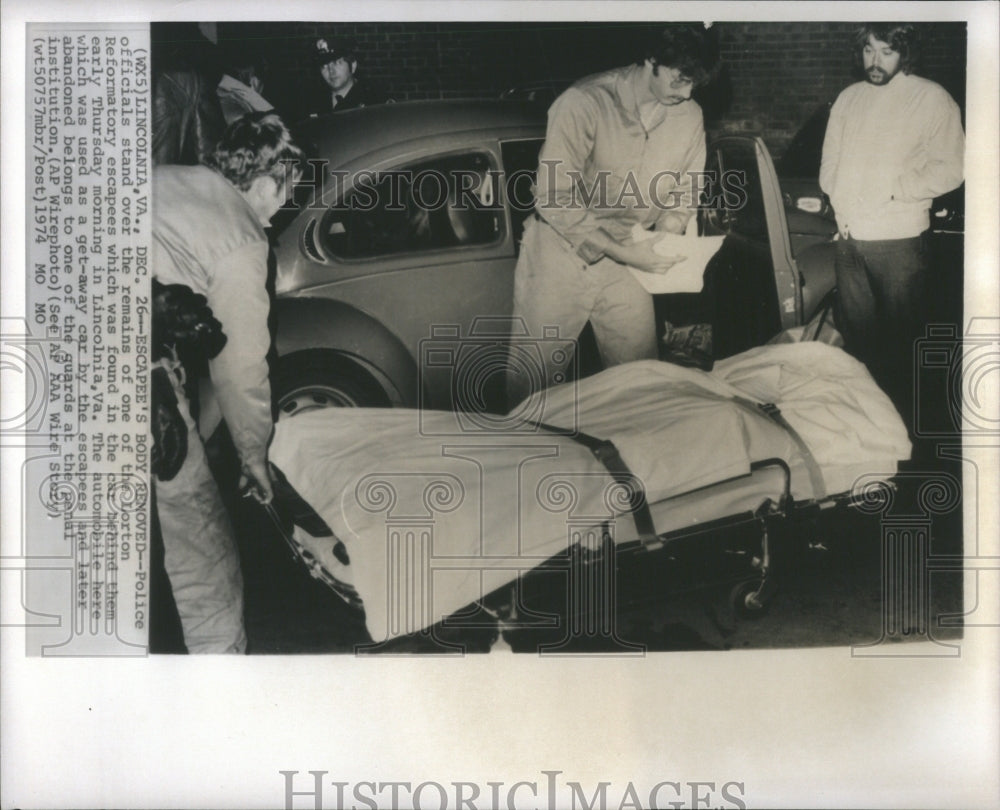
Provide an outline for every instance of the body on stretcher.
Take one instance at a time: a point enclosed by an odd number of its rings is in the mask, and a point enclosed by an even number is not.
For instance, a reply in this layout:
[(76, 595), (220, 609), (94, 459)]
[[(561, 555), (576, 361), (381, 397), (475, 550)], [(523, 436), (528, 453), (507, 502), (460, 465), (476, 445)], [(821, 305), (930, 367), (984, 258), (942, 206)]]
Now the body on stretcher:
[[(764, 529), (759, 543), (744, 550), (747, 608), (767, 597), (769, 563), (768, 526), (802, 506), (850, 500), (856, 482), (866, 476), (889, 480), (910, 450), (905, 429), (894, 409), (861, 365), (837, 349), (817, 343), (758, 348), (721, 362), (709, 373), (648, 361), (613, 368), (578, 383), (544, 392), (546, 423), (611, 438), (641, 488), (655, 534), (636, 528), (636, 511), (623, 488), (585, 446), (558, 435), (438, 435), (417, 429), (416, 413), (398, 410), (331, 410), (304, 414), (279, 424), (271, 456), (290, 484), (319, 515), (332, 533), (322, 540), (297, 527), (294, 538), (308, 565), (351, 605), (364, 606), (369, 633), (377, 641), (424, 630), (536, 570), (569, 566), (574, 548), (590, 556), (665, 555), (701, 536), (722, 523), (746, 522)], [(788, 430), (759, 407), (776, 401)]]
[[(799, 522), (813, 519), (822, 510), (878, 496), (871, 491), (835, 494), (818, 501), (796, 502), (789, 497), (789, 468), (778, 460), (757, 463), (751, 475), (708, 487), (654, 504), (649, 511), (658, 530), (655, 544), (640, 540), (626, 518), (622, 531), (614, 531), (615, 524), (596, 525), (580, 531), (566, 550), (519, 574), (519, 578), (455, 612), (458, 618), (438, 617), (448, 627), (479, 627), (464, 620), (478, 604), (499, 620), (506, 630), (531, 629), (553, 625), (554, 616), (545, 614), (543, 605), (553, 606), (552, 573), (562, 574), (562, 609), (568, 607), (567, 586), (571, 578), (582, 579), (580, 570), (604, 565), (628, 571), (632, 593), (617, 593), (616, 608), (655, 602), (677, 594), (721, 584), (732, 587), (729, 600), (737, 617), (751, 617), (766, 609), (779, 579), (772, 568), (775, 526), (794, 532)], [(365, 606), (354, 585), (347, 549), (275, 467), (275, 506), (267, 508), (278, 531), (288, 545), (294, 558), (352, 609), (363, 611)], [(608, 594), (597, 594), (592, 587), (583, 589), (583, 599), (573, 599), (578, 621), (606, 609)], [(332, 556), (323, 561), (314, 551), (317, 545), (327, 545)], [(877, 481), (878, 485), (892, 487), (891, 482)], [(427, 629), (413, 626), (412, 633)], [(810, 544), (810, 534), (800, 541)]]

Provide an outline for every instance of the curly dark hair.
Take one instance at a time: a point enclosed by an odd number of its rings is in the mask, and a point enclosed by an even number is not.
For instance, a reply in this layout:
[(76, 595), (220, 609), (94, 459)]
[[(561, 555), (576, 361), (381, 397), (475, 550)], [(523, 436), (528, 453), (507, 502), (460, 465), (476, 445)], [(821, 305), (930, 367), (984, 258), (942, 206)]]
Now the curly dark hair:
[(915, 27), (911, 24), (899, 23), (867, 23), (857, 30), (854, 40), (854, 45), (857, 57), (861, 59), (861, 53), (871, 37), (878, 41), (887, 43), (893, 50), (900, 54), (900, 70), (907, 75), (914, 72), (919, 58), (918, 37)]
[(661, 66), (678, 70), (683, 76), (690, 79), (695, 86), (704, 85), (717, 75), (721, 66), (717, 43), (713, 31), (699, 24), (675, 24), (659, 29), (650, 37), (640, 58), (636, 60), (639, 65), (651, 59), (655, 71)]
[(238, 189), (245, 191), (249, 189), (255, 179), (262, 176), (270, 176), (279, 184), (289, 184), (305, 157), (301, 149), (295, 144), (287, 127), (278, 115), (272, 111), (248, 113), (228, 126), (213, 153), (205, 162), (217, 170)]
[(201, 365), (219, 354), (228, 341), (221, 324), (215, 317), (204, 296), (181, 284), (163, 284), (154, 278), (152, 282), (152, 357), (154, 361), (175, 352), (186, 365), (191, 361), (200, 361)]

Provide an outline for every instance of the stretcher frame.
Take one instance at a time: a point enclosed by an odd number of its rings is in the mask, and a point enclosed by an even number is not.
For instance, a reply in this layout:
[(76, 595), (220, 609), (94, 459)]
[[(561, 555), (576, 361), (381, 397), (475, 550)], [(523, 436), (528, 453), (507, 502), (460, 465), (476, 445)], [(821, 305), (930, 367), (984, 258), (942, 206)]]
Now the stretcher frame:
[[(720, 585), (730, 586), (729, 603), (736, 619), (752, 619), (765, 615), (779, 585), (784, 561), (801, 551), (827, 549), (808, 532), (795, 531), (829, 509), (854, 507), (881, 497), (869, 487), (863, 492), (849, 491), (796, 501), (792, 495), (792, 470), (783, 458), (770, 458), (751, 463), (751, 474), (658, 501), (652, 511), (663, 513), (677, 503), (723, 487), (737, 488), (762, 475), (773, 493), (760, 499), (756, 507), (651, 535), (638, 528), (634, 537), (615, 543), (611, 523), (601, 524), (598, 544), (572, 543), (563, 551), (518, 575), (515, 579), (429, 627), (412, 634), (433, 641), (438, 648), (456, 648), (462, 646), (440, 638), (441, 631), (479, 631), (492, 627), (506, 638), (520, 631), (558, 629), (560, 620), (568, 636), (545, 646), (558, 651), (579, 635), (616, 637), (613, 616), (620, 590), (621, 571), (645, 571), (688, 565), (706, 555), (705, 538), (715, 538), (719, 560), (731, 559), (718, 574), (650, 592), (632, 594), (624, 603), (630, 607)], [(295, 524), (314, 537), (330, 537), (338, 561), (350, 565), (346, 547), (273, 464), (275, 501), (264, 507), (295, 560), (353, 610), (364, 611), (364, 603), (353, 585), (335, 576), (293, 536)], [(585, 599), (567, 599), (567, 615), (561, 617), (536, 605), (538, 595), (545, 592), (553, 574), (579, 586), (575, 590), (585, 592)], [(372, 644), (368, 650), (393, 649), (400, 637)], [(894, 491), (895, 483), (889, 477), (877, 485)], [(749, 530), (735, 542), (724, 539), (741, 533), (737, 530)]]

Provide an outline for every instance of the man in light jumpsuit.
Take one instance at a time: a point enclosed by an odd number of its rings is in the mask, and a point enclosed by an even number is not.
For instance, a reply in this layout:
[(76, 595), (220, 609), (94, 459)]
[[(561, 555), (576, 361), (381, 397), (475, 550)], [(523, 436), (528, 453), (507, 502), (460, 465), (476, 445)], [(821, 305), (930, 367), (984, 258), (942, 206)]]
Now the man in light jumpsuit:
[[(229, 339), (223, 349), (209, 364), (212, 388), (239, 455), (245, 479), (263, 502), (271, 500), (272, 490), (267, 468), (267, 448), (272, 430), (271, 399), (266, 358), (270, 341), (267, 323), (270, 302), (266, 289), (268, 242), (264, 229), (286, 200), (294, 180), (293, 165), (303, 158), (278, 115), (266, 112), (249, 114), (229, 126), (206, 166), (158, 166), (154, 171), (153, 271), (163, 284), (183, 284), (204, 296)], [(179, 473), (169, 481), (156, 480), (156, 497), (164, 544), (165, 564), (189, 652), (245, 652), (242, 575), (231, 525), (206, 459), (203, 445), (175, 373), (175, 388), (188, 429), (188, 453)]]
[[(698, 205), (698, 174), (704, 171), (706, 148), (701, 107), (691, 99), (692, 87), (709, 80), (717, 61), (701, 26), (670, 26), (658, 34), (638, 63), (583, 79), (564, 92), (551, 106), (536, 182), (535, 218), (528, 220), (515, 273), (513, 317), (522, 319), (532, 337), (539, 338), (555, 326), (561, 339), (576, 339), (588, 320), (592, 323), (604, 366), (658, 357), (652, 298), (625, 267), (663, 274), (682, 257), (662, 257), (653, 250), (654, 240), (632, 242), (633, 226), (681, 234)], [(538, 385), (512, 358), (507, 370), (507, 406), (514, 407)], [(545, 387), (561, 381), (570, 358), (563, 353), (543, 353)]]
[(929, 268), (926, 234), (929, 227), (929, 210), (933, 199), (958, 187), (963, 179), (964, 138), (959, 107), (940, 85), (913, 74), (916, 46), (914, 27), (906, 24), (869, 24), (858, 30), (855, 43), (866, 78), (844, 89), (832, 107), (823, 147), (820, 183), (834, 207), (839, 231), (835, 264), (838, 297), (837, 322), (844, 335), (846, 349), (867, 364), (875, 379), (891, 396), (906, 421), (912, 425), (913, 342), (924, 319)]

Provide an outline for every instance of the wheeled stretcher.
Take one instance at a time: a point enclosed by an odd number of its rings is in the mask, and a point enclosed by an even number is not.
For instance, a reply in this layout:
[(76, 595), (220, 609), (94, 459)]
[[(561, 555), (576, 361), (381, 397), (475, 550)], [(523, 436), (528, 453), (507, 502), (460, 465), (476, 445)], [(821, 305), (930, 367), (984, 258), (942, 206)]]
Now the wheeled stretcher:
[[(279, 473), (279, 498), (298, 518), (287, 539), (310, 570), (353, 606), (364, 609), (367, 629), (376, 643), (464, 620), (476, 605), (498, 613), (504, 626), (556, 624), (569, 634), (580, 620), (601, 630), (621, 604), (665, 597), (676, 590), (697, 585), (699, 557), (719, 560), (718, 576), (732, 578), (737, 609), (750, 612), (766, 604), (772, 586), (777, 536), (787, 536), (786, 526), (828, 506), (868, 497), (868, 488), (890, 479), (910, 451), (906, 430), (895, 410), (862, 365), (838, 349), (818, 342), (760, 347), (720, 362), (708, 373), (653, 361), (632, 363), (534, 395), (507, 420), (439, 412), (374, 409), (314, 411), (278, 423), (270, 456)], [(546, 597), (554, 578), (563, 583), (564, 603), (551, 612)]]

